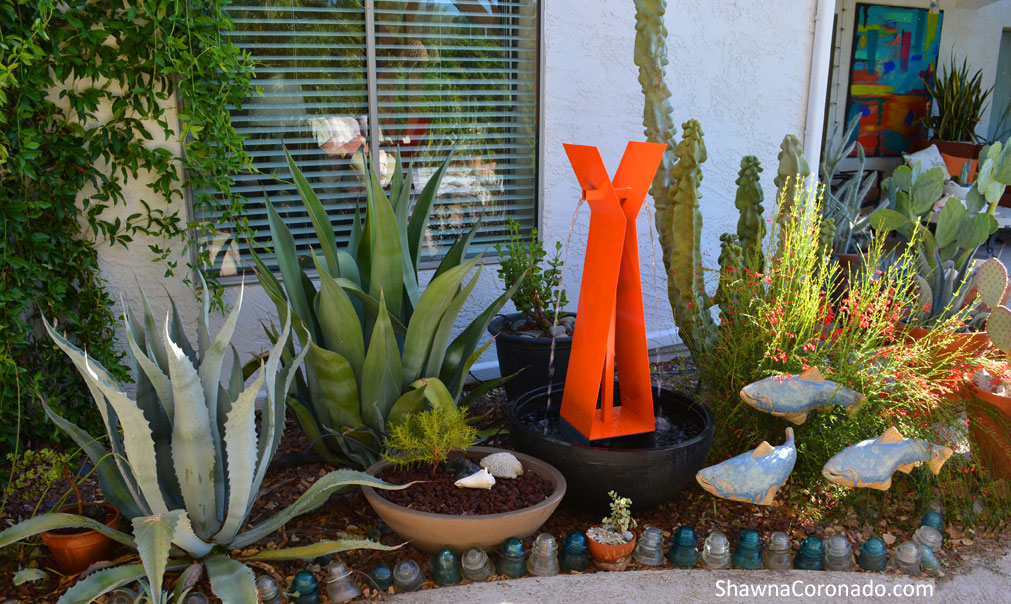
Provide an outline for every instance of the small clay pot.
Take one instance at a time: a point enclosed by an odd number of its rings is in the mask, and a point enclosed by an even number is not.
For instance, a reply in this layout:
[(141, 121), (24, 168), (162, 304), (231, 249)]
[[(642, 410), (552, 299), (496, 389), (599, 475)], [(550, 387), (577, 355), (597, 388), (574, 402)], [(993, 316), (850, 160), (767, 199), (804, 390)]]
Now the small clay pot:
[(596, 542), (587, 531), (587, 543), (590, 556), (598, 566), (606, 570), (623, 570), (627, 564), (636, 545), (637, 541), (637, 537), (633, 531), (633, 539), (625, 544), (617, 545), (609, 545)]
[[(98, 532), (88, 529), (65, 529), (58, 532), (49, 531), (41, 533), (42, 541), (52, 554), (57, 568), (65, 574), (70, 575), (80, 573), (96, 562), (108, 560), (116, 542)], [(115, 530), (119, 530), (122, 520), (119, 511), (113, 506), (102, 503), (90, 503), (83, 506), (92, 509), (98, 508), (103, 510), (106, 520), (102, 523)], [(78, 506), (70, 506), (60, 509), (60, 513), (76, 514)]]

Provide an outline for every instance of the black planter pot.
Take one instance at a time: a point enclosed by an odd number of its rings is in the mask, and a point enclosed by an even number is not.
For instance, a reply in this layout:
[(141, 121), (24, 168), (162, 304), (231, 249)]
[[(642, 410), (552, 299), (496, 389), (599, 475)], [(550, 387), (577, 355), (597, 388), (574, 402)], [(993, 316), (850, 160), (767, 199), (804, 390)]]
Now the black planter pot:
[[(551, 353), (552, 338), (532, 338), (501, 331), (524, 316), (520, 313), (496, 316), (489, 324), (488, 331), (494, 337), (501, 375), (505, 376), (514, 374), (522, 369), (520, 373), (505, 383), (504, 388), (510, 401), (514, 400), (525, 393), (548, 385)], [(572, 337), (554, 337), (554, 372), (549, 381), (564, 382), (566, 374), (572, 342)]]
[[(607, 493), (613, 489), (621, 496), (631, 498), (635, 511), (651, 509), (668, 500), (694, 481), (695, 474), (703, 466), (712, 442), (714, 431), (714, 419), (707, 407), (685, 394), (666, 388), (654, 391), (655, 407), (670, 421), (683, 427), (689, 437), (675, 444), (656, 446), (654, 434), (624, 437), (594, 446), (573, 444), (557, 436), (545, 435), (542, 427), (532, 425), (543, 419), (546, 408), (549, 421), (558, 417), (564, 385), (558, 382), (552, 386), (551, 403), (548, 407), (547, 387), (526, 393), (509, 404), (507, 414), (513, 441), (516, 449), (550, 463), (565, 476), (567, 483), (566, 503), (594, 513), (606, 513), (610, 499)], [(616, 386), (615, 403), (619, 403), (619, 393)]]

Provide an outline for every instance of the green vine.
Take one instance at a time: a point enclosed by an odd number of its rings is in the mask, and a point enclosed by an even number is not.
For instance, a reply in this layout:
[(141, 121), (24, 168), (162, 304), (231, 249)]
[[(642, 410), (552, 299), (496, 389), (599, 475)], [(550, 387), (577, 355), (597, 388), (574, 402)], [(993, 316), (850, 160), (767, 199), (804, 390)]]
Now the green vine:
[[(231, 193), (232, 175), (248, 169), (250, 162), (228, 113), (252, 94), (252, 60), (221, 36), (231, 25), (224, 8), (228, 0), (75, 0), (59, 3), (49, 0), (0, 0), (0, 227), (0, 360), (0, 452), (14, 448), (17, 401), (29, 406), (26, 438), (54, 438), (56, 433), (31, 404), (41, 393), (60, 406), (70, 421), (99, 420), (82, 416), (88, 408), (88, 392), (64, 356), (40, 334), (40, 315), (59, 321), (60, 328), (104, 365), (123, 378), (122, 354), (113, 347), (115, 316), (99, 270), (97, 248), (104, 245), (125, 247), (141, 236), (168, 276), (179, 268), (176, 251), (194, 243), (197, 269), (212, 262), (204, 240), (218, 234), (215, 225), (192, 219), (185, 204), (185, 189), (192, 191), (193, 216), (220, 215), (222, 223), (242, 223), (242, 197)], [(123, 187), (131, 181), (151, 177), (146, 199), (128, 202)], [(218, 306), (222, 288), (212, 281)], [(183, 156), (171, 145), (181, 140)]]

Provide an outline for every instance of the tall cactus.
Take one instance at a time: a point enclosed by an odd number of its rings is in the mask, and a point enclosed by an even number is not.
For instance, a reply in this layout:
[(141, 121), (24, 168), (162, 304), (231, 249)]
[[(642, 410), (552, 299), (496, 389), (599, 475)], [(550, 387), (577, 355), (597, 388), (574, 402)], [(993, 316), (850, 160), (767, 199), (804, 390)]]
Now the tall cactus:
[[(645, 99), (643, 123), (648, 142), (667, 144), (667, 148), (652, 184), (651, 193), (655, 202), (655, 221), (662, 249), (669, 249), (668, 235), (663, 228), (668, 207), (672, 202), (674, 183), (673, 171), (676, 160), (674, 149), (677, 143), (673, 111), (670, 101), (671, 93), (665, 82), (665, 67), (668, 63), (666, 42), (667, 32), (664, 22), (666, 0), (635, 0), (636, 13), (634, 62), (639, 68), (639, 80)], [(667, 273), (671, 270), (666, 252), (664, 258)]]
[(742, 158), (740, 171), (736, 182), (738, 186), (734, 204), (740, 212), (737, 228), (737, 236), (747, 268), (759, 272), (764, 270), (765, 262), (762, 247), (766, 231), (763, 202), (764, 194), (760, 184), (759, 173), (763, 171), (760, 162), (756, 156), (750, 155)]
[(781, 225), (785, 216), (790, 216), (794, 214), (794, 203), (797, 195), (803, 188), (802, 180), (811, 174), (807, 161), (803, 154), (801, 143), (795, 135), (786, 135), (781, 144), (781, 150), (778, 155), (779, 165), (774, 183), (777, 188), (779, 199), (779, 205), (777, 220)]
[(675, 150), (678, 161), (673, 170), (674, 186), (671, 198), (672, 203), (667, 207), (663, 223), (657, 228), (665, 234), (668, 244), (665, 249), (665, 265), (669, 266), (668, 275), (669, 295), (681, 337), (692, 352), (697, 353), (704, 349), (705, 342), (714, 330), (713, 320), (708, 309), (712, 302), (705, 293), (702, 273), (700, 243), (702, 217), (699, 208), (699, 188), (703, 177), (701, 165), (707, 158), (701, 127), (696, 120), (690, 120), (682, 124), (684, 137)]

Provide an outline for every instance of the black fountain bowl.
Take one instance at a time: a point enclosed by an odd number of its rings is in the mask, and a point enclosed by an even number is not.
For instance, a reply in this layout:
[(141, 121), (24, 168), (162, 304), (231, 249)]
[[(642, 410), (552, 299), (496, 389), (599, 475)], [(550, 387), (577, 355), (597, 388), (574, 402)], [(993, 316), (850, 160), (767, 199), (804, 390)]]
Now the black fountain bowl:
[[(543, 428), (530, 424), (543, 416), (546, 407), (549, 418), (558, 416), (564, 384), (553, 384), (551, 394), (551, 406), (547, 405), (547, 387), (529, 391), (509, 404), (507, 414), (514, 446), (521, 452), (534, 456), (556, 467), (566, 477), (567, 485), (565, 503), (595, 513), (606, 513), (609, 508), (609, 491), (614, 490), (621, 496), (631, 498), (633, 511), (648, 510), (660, 505), (691, 484), (697, 471), (702, 467), (711, 446), (714, 433), (714, 418), (709, 409), (686, 394), (667, 388), (654, 389), (654, 404), (663, 415), (686, 427), (687, 439), (665, 446), (649, 446), (652, 436), (627, 437), (606, 446), (576, 444), (555, 436), (544, 435)], [(616, 384), (615, 403), (620, 402)]]

